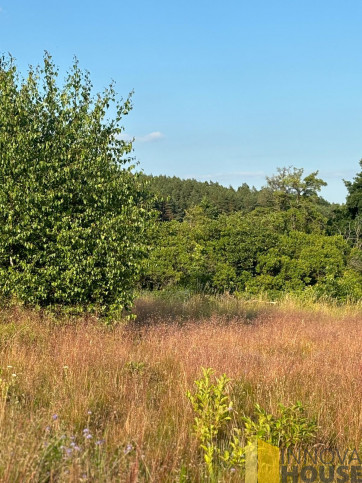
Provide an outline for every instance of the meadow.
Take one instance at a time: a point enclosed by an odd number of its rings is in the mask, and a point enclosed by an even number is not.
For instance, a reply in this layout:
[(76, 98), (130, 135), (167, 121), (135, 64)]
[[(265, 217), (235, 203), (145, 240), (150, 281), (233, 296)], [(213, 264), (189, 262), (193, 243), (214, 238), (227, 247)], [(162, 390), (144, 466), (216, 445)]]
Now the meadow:
[(326, 183), (315, 171), (307, 174), (302, 167), (281, 167), (258, 190), (244, 183), (235, 190), (215, 183), (160, 176), (147, 176), (135, 171), (132, 140), (126, 133), (121, 121), (132, 109), (132, 93), (120, 100), (113, 81), (101, 93), (94, 93), (89, 71), (82, 71), (76, 57), (62, 82), (58, 77), (60, 71), (47, 51), (41, 64), (22, 73), (11, 53), (0, 57), (0, 334), (0, 482), (241, 482), (245, 476), (245, 450), (255, 437), (280, 448), (361, 451), (362, 394), (361, 373), (362, 272), (360, 207), (362, 171), (345, 184), (348, 193), (345, 204), (329, 203), (318, 194)]
[[(253, 417), (256, 402), (270, 414), (278, 414), (278, 404), (291, 405), (301, 401), (307, 418), (316, 422), (318, 428), (311, 445), (325, 447), (362, 449), (362, 370), (361, 361), (362, 315), (361, 306), (324, 303), (299, 303), (289, 297), (273, 304), (263, 300), (239, 300), (233, 297), (180, 296), (158, 297), (145, 294), (136, 301), (136, 321), (107, 326), (95, 317), (60, 317), (16, 306), (2, 308), (0, 314), (0, 372), (0, 482), (98, 481), (202, 482), (208, 479), (200, 443), (193, 428), (195, 414), (186, 393), (197, 390), (194, 381), (200, 379), (202, 368), (212, 368), (216, 377), (226, 374), (230, 380), (226, 394), (233, 405), (229, 425), (242, 426), (242, 417)], [(242, 470), (223, 466), (217, 468), (217, 481), (242, 481)], [(224, 431), (222, 445), (227, 445), (228, 433)]]

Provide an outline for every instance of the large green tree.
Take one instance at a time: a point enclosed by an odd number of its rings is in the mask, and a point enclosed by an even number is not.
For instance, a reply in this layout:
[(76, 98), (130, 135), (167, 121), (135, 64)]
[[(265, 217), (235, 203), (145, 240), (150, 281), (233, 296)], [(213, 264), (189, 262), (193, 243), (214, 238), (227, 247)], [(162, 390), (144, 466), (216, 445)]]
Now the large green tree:
[[(346, 207), (349, 214), (351, 218), (355, 218), (362, 214), (362, 170), (358, 173), (357, 173), (353, 181), (344, 181), (348, 191), (346, 202)], [(360, 165), (362, 169), (362, 160), (360, 160)]]
[(267, 182), (267, 189), (271, 191), (273, 195), (276, 204), (280, 209), (285, 210), (295, 206), (300, 206), (304, 202), (309, 201), (316, 202), (318, 198), (318, 193), (322, 187), (328, 185), (325, 181), (317, 177), (319, 171), (315, 171), (303, 178), (304, 168), (297, 168), (290, 166), (292, 167), (277, 168), (277, 174), (266, 178)]
[(58, 71), (47, 52), (42, 65), (35, 68), (29, 67), (26, 79), (19, 75), (14, 60), (5, 56), (0, 59), (0, 293), (3, 298), (13, 297), (25, 303), (47, 306), (51, 305), (74, 306), (101, 312), (107, 312), (126, 308), (132, 304), (135, 286), (146, 247), (144, 237), (148, 219), (145, 194), (131, 164), (132, 143), (122, 140), (121, 118), (132, 108), (130, 96), (125, 100), (118, 100), (113, 85), (94, 97), (89, 74), (81, 70), (76, 60), (62, 85), (58, 85)]

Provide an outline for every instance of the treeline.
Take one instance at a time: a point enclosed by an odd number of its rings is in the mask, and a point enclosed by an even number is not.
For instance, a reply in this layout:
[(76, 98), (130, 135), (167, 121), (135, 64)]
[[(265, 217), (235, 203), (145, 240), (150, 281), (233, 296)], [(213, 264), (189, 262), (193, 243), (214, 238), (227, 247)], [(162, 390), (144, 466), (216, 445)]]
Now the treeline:
[(156, 197), (154, 206), (160, 214), (160, 220), (165, 221), (169, 221), (173, 220), (182, 221), (190, 208), (200, 205), (210, 217), (216, 217), (221, 214), (234, 212), (243, 210), (247, 211), (251, 211), (259, 205), (260, 201), (260, 192), (254, 188), (251, 188), (245, 183), (237, 189), (230, 187), (225, 187), (216, 182), (201, 182), (194, 179), (181, 179), (177, 177), (142, 175), (148, 184), (148, 188)]
[(159, 219), (152, 231), (150, 256), (145, 265), (141, 284), (143, 288), (155, 290), (173, 287), (182, 287), (197, 291), (216, 292), (247, 292), (253, 294), (265, 292), (274, 297), (284, 292), (310, 293), (316, 296), (326, 295), (343, 299), (360, 299), (362, 294), (361, 219), (361, 174), (357, 175), (353, 182), (346, 183), (349, 194), (344, 205), (330, 204), (319, 196), (320, 188), (326, 184), (315, 172), (304, 177), (303, 170), (291, 167), (279, 169), (276, 175), (266, 179), (266, 186), (259, 191), (244, 184), (240, 189), (226, 188), (216, 183), (202, 183), (195, 180), (183, 180), (164, 176), (146, 177), (151, 191), (156, 197), (154, 203)]
[[(182, 179), (175, 176), (171, 177), (163, 175), (157, 176), (143, 174), (141, 176), (147, 185), (147, 189), (154, 195), (154, 207), (158, 212), (160, 221), (183, 220), (188, 210), (196, 206), (201, 206), (207, 215), (212, 219), (222, 214), (228, 214), (242, 211), (248, 213), (257, 208), (273, 208), (276, 200), (269, 185), (259, 190), (244, 183), (235, 190), (232, 186), (226, 187), (216, 182), (208, 181), (203, 182), (192, 179)], [(319, 211), (329, 217), (338, 205), (330, 203), (317, 195), (314, 200)], [(286, 170), (291, 172), (290, 167)]]

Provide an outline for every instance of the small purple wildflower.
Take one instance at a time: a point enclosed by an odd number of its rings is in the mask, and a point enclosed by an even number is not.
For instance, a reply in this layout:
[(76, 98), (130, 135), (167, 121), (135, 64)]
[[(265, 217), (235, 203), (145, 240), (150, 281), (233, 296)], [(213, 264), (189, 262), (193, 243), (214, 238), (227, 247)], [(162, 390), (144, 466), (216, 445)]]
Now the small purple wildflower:
[(103, 439), (101, 440), (97, 440), (95, 444), (99, 446), (99, 445), (103, 445), (105, 442), (105, 440)]
[(237, 470), (235, 468), (231, 468), (230, 471), (231, 472), (233, 473)]
[(89, 409), (87, 413), (89, 414), (87, 415), (89, 415), (93, 414), (92, 413), (91, 409), (90, 411)]
[(130, 444), (128, 444), (125, 449), (124, 452), (124, 454), (127, 454), (131, 452), (133, 448), (134, 447)]
[(49, 432), (51, 429), (51, 427), (50, 426), (46, 426), (45, 429), (45, 431)]
[(92, 439), (92, 437), (93, 437), (90, 433), (86, 435), (86, 439)]
[(66, 451), (67, 455), (71, 456), (69, 455), (71, 455), (73, 450), (71, 449), (73, 448), (66, 448)]
[(86, 429), (83, 429), (83, 434), (86, 435), (86, 434), (90, 433), (90, 430), (88, 428), (84, 428)]
[(57, 420), (58, 419), (58, 415), (56, 414), (55, 413), (52, 417), (53, 420)]

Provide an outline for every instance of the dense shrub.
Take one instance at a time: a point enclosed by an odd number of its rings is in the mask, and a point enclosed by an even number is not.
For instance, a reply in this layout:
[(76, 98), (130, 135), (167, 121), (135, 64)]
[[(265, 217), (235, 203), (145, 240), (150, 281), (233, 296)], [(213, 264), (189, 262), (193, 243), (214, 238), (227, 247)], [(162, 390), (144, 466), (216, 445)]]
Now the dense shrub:
[[(0, 292), (3, 297), (15, 297), (22, 302), (44, 306), (61, 304), (103, 311), (123, 309), (132, 303), (134, 287), (145, 250), (145, 229), (148, 217), (145, 207), (145, 196), (136, 176), (128, 164), (132, 145), (119, 137), (123, 129), (120, 125), (121, 118), (131, 110), (131, 99), (119, 103), (112, 85), (101, 94), (92, 97), (92, 86), (88, 74), (82, 72), (76, 61), (61, 88), (57, 84), (58, 73), (50, 57), (47, 53), (42, 67), (30, 68), (26, 79), (20, 78), (13, 60), (2, 58), (0, 62)], [(114, 118), (107, 121), (106, 116), (110, 105), (114, 105)]]
[(312, 287), (316, 295), (327, 295), (344, 299), (349, 298), (358, 299), (360, 292), (356, 286), (360, 285), (359, 260), (360, 252), (357, 248), (351, 251), (351, 247), (342, 236), (328, 236), (324, 234), (320, 224), (321, 219), (318, 212), (308, 225), (308, 232), (302, 231), (302, 226), (306, 223), (305, 210), (296, 213), (295, 207), (282, 213), (265, 210), (256, 210), (246, 215), (239, 213), (221, 216), (217, 219), (209, 219), (199, 208), (195, 208), (187, 215), (182, 223), (176, 221), (159, 223), (154, 232), (153, 248), (144, 273), (143, 286), (155, 289), (176, 286), (209, 292), (244, 291), (254, 294), (266, 292), (273, 296), (287, 292), (301, 292)]

